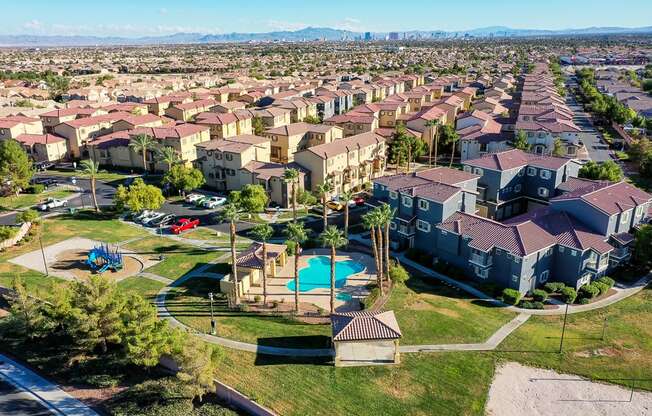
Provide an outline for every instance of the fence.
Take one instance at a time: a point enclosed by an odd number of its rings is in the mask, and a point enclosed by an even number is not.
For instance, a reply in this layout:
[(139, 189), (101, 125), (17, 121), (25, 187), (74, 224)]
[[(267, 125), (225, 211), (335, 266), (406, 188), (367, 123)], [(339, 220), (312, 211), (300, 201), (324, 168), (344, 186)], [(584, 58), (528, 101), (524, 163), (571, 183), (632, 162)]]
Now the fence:
[(31, 222), (24, 222), (20, 227), (18, 232), (15, 236), (4, 241), (0, 242), (0, 251), (5, 249), (13, 246), (19, 242), (29, 231), (31, 226)]

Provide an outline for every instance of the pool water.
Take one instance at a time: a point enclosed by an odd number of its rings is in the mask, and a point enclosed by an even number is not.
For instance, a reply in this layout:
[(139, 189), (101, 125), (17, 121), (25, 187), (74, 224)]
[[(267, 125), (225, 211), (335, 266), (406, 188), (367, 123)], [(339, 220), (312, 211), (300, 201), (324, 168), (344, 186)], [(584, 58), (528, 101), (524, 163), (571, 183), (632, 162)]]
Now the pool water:
[[(299, 270), (299, 292), (306, 292), (314, 289), (323, 288), (330, 289), (330, 258), (327, 256), (319, 256), (308, 259), (308, 266)], [(335, 287), (340, 288), (344, 287), (348, 276), (362, 272), (365, 268), (364, 264), (351, 260), (337, 261), (336, 266)], [(292, 291), (296, 290), (294, 280), (290, 280), (286, 286)]]

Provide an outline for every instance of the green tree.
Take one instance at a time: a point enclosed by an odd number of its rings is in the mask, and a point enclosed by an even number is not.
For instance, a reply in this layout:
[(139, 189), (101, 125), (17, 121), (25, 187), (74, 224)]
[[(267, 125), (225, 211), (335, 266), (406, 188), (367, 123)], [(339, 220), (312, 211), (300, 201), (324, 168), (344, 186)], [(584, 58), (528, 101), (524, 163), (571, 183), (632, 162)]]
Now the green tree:
[(172, 164), (169, 170), (165, 174), (163, 178), (163, 183), (168, 184), (177, 190), (182, 192), (183, 196), (188, 192), (201, 186), (206, 182), (202, 172), (198, 169), (181, 164)]
[(314, 116), (310, 115), (308, 116), (306, 116), (303, 121), (310, 124), (319, 124), (322, 122), (320, 118), (318, 116)]
[(238, 305), (240, 293), (237, 271), (236, 235), (236, 223), (240, 217), (241, 214), (237, 205), (232, 203), (227, 203), (224, 207), (220, 214), (221, 219), (229, 223), (230, 235), (231, 263), (231, 271), (234, 284), (234, 288), (233, 301), (234, 305)]
[(273, 228), (268, 224), (259, 224), (250, 230), (250, 235), (256, 240), (261, 242), (262, 246), (262, 254), (263, 264), (262, 268), (263, 290), (263, 304), (267, 306), (267, 241), (273, 236), (274, 232)]
[(193, 391), (195, 396), (197, 396), (201, 399), (206, 392), (214, 391), (214, 379), (219, 361), (219, 350), (208, 344), (193, 336), (185, 336), (180, 348), (174, 355), (175, 360), (179, 367), (176, 377)]
[(75, 339), (83, 346), (91, 350), (99, 346), (103, 354), (107, 352), (109, 344), (117, 344), (121, 342), (121, 336), (123, 332), (121, 314), (124, 308), (124, 298), (117, 289), (115, 283), (101, 275), (91, 275), (87, 280), (74, 282), (72, 292), (72, 302), (74, 314), (74, 329)]
[(178, 152), (173, 147), (169, 146), (165, 146), (158, 150), (157, 155), (158, 160), (168, 165), (168, 172), (172, 167), (172, 166), (179, 162), (181, 159)]
[(74, 318), (72, 300), (72, 291), (70, 285), (66, 283), (62, 284), (57, 282), (52, 282), (50, 288), (48, 302), (44, 304), (44, 313), (50, 323), (51, 329), (54, 333), (62, 334), (66, 333), (74, 322)]
[(27, 290), (20, 275), (13, 278), (12, 287), (12, 293), (9, 294), (8, 299), (11, 309), (12, 316), (17, 323), (21, 331), (27, 338), (32, 339), (42, 330), (45, 322), (39, 301), (28, 295)]
[(252, 118), (252, 126), (255, 135), (261, 136), (265, 130), (265, 126), (261, 117), (257, 116), (256, 116)]
[(635, 239), (633, 255), (635, 263), (642, 267), (648, 267), (652, 261), (652, 225), (644, 225), (639, 227), (635, 234)]
[(155, 146), (156, 142), (154, 138), (146, 134), (137, 134), (131, 138), (129, 146), (134, 152), (142, 154), (142, 161), (144, 172), (148, 172), (147, 163), (147, 151)]
[(525, 151), (529, 151), (531, 146), (528, 142), (527, 138), (527, 134), (523, 130), (519, 130), (516, 135), (514, 141), (512, 142), (512, 146), (517, 149)]
[(115, 204), (118, 209), (123, 209), (127, 207), (134, 212), (140, 212), (146, 209), (153, 210), (160, 208), (165, 201), (161, 189), (153, 185), (148, 185), (140, 178), (136, 178), (132, 184), (127, 188), (122, 185), (118, 186), (114, 199)]
[(560, 138), (555, 138), (554, 141), (552, 155), (558, 157), (563, 157), (565, 154), (565, 152), (562, 141)]
[(428, 120), (423, 126), (428, 129), (430, 133), (430, 139), (428, 147), (428, 154), (429, 166), (432, 166), (433, 147), (434, 149), (435, 156), (434, 166), (437, 167), (437, 150), (439, 138), (440, 126), (439, 120), (432, 120)]
[(380, 218), (378, 209), (373, 209), (362, 216), (363, 223), (366, 228), (370, 230), (370, 234), (372, 246), (372, 250), (375, 261), (377, 278), (377, 282), (381, 295), (383, 295), (382, 276), (382, 248), (379, 244), (378, 234), (377, 231), (380, 226)]
[(456, 144), (459, 140), (459, 135), (453, 126), (447, 125), (442, 127), (441, 135), (443, 142), (451, 146), (451, 158), (449, 163), (449, 167), (452, 167), (453, 160), (455, 154)]
[(269, 202), (269, 197), (264, 187), (259, 184), (247, 184), (239, 191), (231, 191), (228, 198), (229, 202), (237, 205), (241, 209), (250, 213), (258, 213), (263, 211)]
[(319, 194), (321, 199), (323, 211), (323, 230), (325, 231), (327, 227), (328, 215), (328, 207), (327, 209), (328, 195), (334, 190), (333, 186), (330, 181), (326, 181), (317, 185), (316, 188), (317, 193)]
[(292, 222), (287, 225), (285, 232), (288, 237), (288, 239), (294, 243), (294, 272), (295, 294), (295, 312), (299, 313), (299, 269), (298, 271), (299, 258), (301, 250), (301, 244), (307, 240), (308, 236), (306, 229), (304, 227), (303, 223), (297, 222)]
[(378, 216), (379, 218), (379, 222), (383, 229), (384, 239), (384, 278), (389, 280), (389, 271), (390, 263), (389, 259), (390, 245), (390, 225), (396, 213), (396, 209), (391, 208), (389, 204), (384, 203), (378, 208), (379, 212)]
[(615, 182), (622, 180), (623, 176), (622, 170), (618, 164), (613, 161), (600, 162), (588, 161), (579, 171), (579, 177), (596, 180), (605, 180)]
[(3, 185), (7, 187), (10, 192), (16, 195), (23, 189), (27, 187), (34, 173), (32, 164), (20, 143), (12, 139), (0, 141), (0, 179)]
[(294, 168), (286, 168), (283, 174), (283, 179), (285, 183), (289, 183), (291, 186), (291, 201), (293, 216), (293, 221), (297, 220), (296, 204), (297, 202), (297, 186), (300, 176), (300, 174), (298, 170)]
[(317, 202), (317, 198), (310, 192), (304, 189), (301, 189), (298, 193), (297, 198), (297, 202), (302, 205), (306, 207), (314, 206)]
[(330, 312), (332, 315), (335, 311), (335, 295), (336, 273), (336, 264), (335, 260), (336, 256), (336, 249), (347, 244), (347, 240), (341, 230), (340, 230), (335, 226), (330, 226), (325, 230), (323, 231), (320, 237), (323, 245), (330, 248)]
[(82, 175), (89, 178), (91, 188), (91, 192), (94, 206), (96, 212), (99, 212), (100, 210), (97, 200), (96, 193), (96, 181), (97, 175), (99, 171), (99, 164), (92, 159), (88, 159), (81, 162), (82, 171)]
[(32, 209), (27, 209), (27, 210), (19, 212), (16, 216), (16, 222), (17, 224), (21, 224), (26, 222), (35, 223), (40, 222), (41, 218), (39, 214), (36, 210)]

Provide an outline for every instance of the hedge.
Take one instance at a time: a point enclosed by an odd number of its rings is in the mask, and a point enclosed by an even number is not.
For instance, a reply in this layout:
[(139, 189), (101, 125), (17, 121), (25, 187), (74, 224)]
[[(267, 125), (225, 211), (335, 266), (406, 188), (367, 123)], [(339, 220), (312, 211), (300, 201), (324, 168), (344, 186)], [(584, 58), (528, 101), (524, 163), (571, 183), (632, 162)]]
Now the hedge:
[(562, 300), (563, 301), (568, 304), (570, 304), (574, 302), (577, 296), (577, 291), (571, 287), (565, 287), (560, 291)]
[(544, 285), (545, 290), (550, 293), (558, 293), (562, 291), (566, 286), (564, 283), (560, 282), (549, 282)]
[(599, 295), (602, 295), (608, 292), (610, 288), (611, 287), (607, 284), (599, 281), (596, 281), (592, 283), (592, 284), (599, 289)]
[(582, 298), (586, 298), (591, 299), (599, 295), (600, 293), (600, 289), (593, 283), (591, 283), (580, 287), (578, 295)]
[(609, 287), (610, 288), (614, 286), (615, 284), (615, 280), (607, 276), (604, 276), (600, 278), (596, 281), (605, 284), (607, 284)]
[(38, 212), (32, 209), (28, 209), (17, 214), (16, 219), (16, 223), (34, 222), (40, 220), (40, 216), (39, 216)]
[(410, 277), (409, 273), (400, 265), (396, 263), (391, 263), (389, 269), (389, 273), (390, 277), (393, 282), (402, 284), (406, 282)]
[(10, 226), (0, 226), (0, 241), (3, 241), (15, 237), (18, 232), (19, 228)]
[(25, 189), (25, 193), (32, 194), (38, 194), (42, 193), (46, 189), (45, 185), (41, 184), (34, 184), (29, 186)]
[(521, 301), (518, 306), (521, 308), (528, 309), (544, 309), (544, 304), (541, 302), (536, 301), (532, 302), (528, 301)]
[(549, 293), (544, 290), (536, 289), (532, 292), (532, 296), (534, 300), (539, 302), (543, 302), (548, 298), (548, 294)]
[(505, 288), (502, 293), (503, 301), (508, 304), (515, 305), (520, 301), (522, 294), (517, 290), (509, 288)]

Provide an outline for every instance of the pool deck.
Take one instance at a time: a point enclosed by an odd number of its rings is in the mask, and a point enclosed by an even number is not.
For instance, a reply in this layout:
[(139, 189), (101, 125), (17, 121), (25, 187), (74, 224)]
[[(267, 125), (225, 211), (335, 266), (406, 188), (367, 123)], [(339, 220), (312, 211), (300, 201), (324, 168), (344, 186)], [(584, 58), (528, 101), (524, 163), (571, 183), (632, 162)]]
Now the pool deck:
[[(355, 261), (364, 265), (365, 269), (361, 272), (347, 277), (344, 287), (335, 289), (336, 296), (335, 307), (336, 311), (341, 312), (359, 310), (360, 306), (359, 302), (370, 293), (366, 287), (370, 283), (375, 281), (375, 262), (372, 257), (361, 253), (337, 251), (336, 262), (345, 261)], [(277, 269), (277, 277), (268, 279), (268, 302), (274, 301), (294, 303), (294, 292), (287, 287), (288, 282), (294, 279), (294, 257), (290, 256), (284, 267)], [(330, 288), (317, 288), (304, 292), (300, 292), (300, 302), (307, 302), (312, 303), (328, 311), (330, 307)], [(313, 249), (304, 251), (299, 258), (299, 270), (308, 266), (308, 260), (320, 256), (330, 256), (330, 249)], [(262, 282), (260, 286), (252, 286), (247, 295), (252, 298), (256, 295), (262, 295)], [(346, 301), (337, 299), (337, 294), (345, 293), (351, 295), (351, 299)]]

